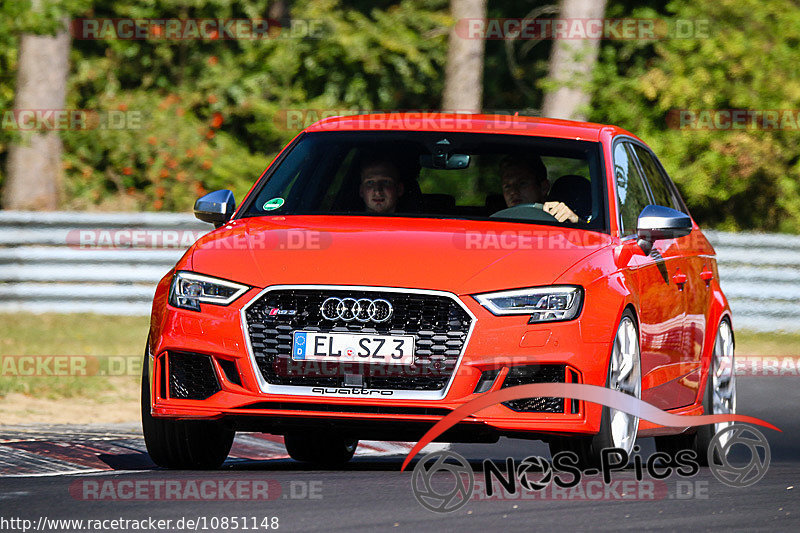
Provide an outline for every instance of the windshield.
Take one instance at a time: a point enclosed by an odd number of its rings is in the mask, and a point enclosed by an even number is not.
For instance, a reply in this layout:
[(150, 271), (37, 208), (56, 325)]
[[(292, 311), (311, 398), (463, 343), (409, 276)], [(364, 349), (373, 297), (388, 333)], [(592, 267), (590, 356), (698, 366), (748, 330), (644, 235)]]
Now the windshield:
[(594, 142), (513, 135), (429, 132), (318, 132), (301, 135), (283, 159), (260, 183), (245, 205), (241, 216), (290, 215), (345, 215), (452, 218), (540, 223), (606, 231), (606, 221), (600, 145)]

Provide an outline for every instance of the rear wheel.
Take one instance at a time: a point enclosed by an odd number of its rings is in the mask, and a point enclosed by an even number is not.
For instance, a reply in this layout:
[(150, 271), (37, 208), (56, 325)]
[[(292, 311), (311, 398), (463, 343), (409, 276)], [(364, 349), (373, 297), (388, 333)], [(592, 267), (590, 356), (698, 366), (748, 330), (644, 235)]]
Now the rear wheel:
[[(731, 326), (727, 320), (723, 320), (720, 324), (715, 341), (713, 353), (710, 363), (706, 386), (703, 399), (704, 414), (736, 414), (736, 384), (734, 368), (734, 341)], [(692, 450), (696, 452), (698, 461), (701, 466), (708, 466), (708, 449), (716, 433), (732, 424), (731, 422), (702, 425), (695, 432), (671, 436), (656, 437), (655, 441), (657, 450), (673, 456), (681, 450)], [(724, 446), (731, 434), (729, 433), (723, 436), (720, 443)]]
[(348, 462), (353, 456), (359, 441), (334, 432), (292, 432), (285, 435), (285, 445), (288, 453), (292, 459), (324, 466), (339, 466)]
[(162, 467), (173, 469), (216, 469), (223, 463), (230, 451), (235, 433), (215, 421), (184, 421), (156, 418), (151, 415), (149, 372), (148, 373), (149, 357), (146, 352), (143, 367), (141, 391), (141, 410), (143, 434), (148, 453), (155, 464)]
[[(563, 450), (576, 453), (582, 467), (594, 467), (600, 464), (602, 450), (606, 448), (621, 448), (630, 455), (634, 447), (638, 431), (639, 417), (604, 406), (602, 410), (600, 430), (596, 435), (589, 437), (566, 437), (556, 439), (550, 442), (551, 456)], [(606, 386), (610, 389), (620, 391), (637, 399), (641, 399), (641, 364), (639, 338), (633, 313), (627, 309), (621, 318), (615, 338), (608, 370)]]

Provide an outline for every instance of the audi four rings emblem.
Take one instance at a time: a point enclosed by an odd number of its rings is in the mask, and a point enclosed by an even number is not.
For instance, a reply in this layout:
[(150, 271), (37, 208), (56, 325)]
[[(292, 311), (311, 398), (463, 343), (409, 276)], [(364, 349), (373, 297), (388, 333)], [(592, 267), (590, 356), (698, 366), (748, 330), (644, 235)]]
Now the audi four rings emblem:
[(361, 298), (363, 299), (329, 297), (322, 304), (320, 309), (323, 317), (328, 320), (342, 320), (347, 322), (355, 320), (361, 322), (367, 322), (372, 321), (378, 323), (386, 322), (392, 316), (393, 310), (391, 303), (384, 299), (373, 299)]

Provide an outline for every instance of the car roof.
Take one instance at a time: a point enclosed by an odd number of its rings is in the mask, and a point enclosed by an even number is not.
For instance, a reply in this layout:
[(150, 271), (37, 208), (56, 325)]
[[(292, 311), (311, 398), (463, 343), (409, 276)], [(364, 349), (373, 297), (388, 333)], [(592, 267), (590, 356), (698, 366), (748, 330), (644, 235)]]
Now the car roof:
[(587, 122), (514, 115), (460, 114), (419, 111), (421, 112), (382, 112), (367, 114), (329, 117), (318, 121), (306, 128), (306, 132), (332, 131), (428, 131), (512, 134), (583, 140), (598, 142), (604, 129), (612, 135), (626, 135), (637, 138), (630, 133), (615, 126)]

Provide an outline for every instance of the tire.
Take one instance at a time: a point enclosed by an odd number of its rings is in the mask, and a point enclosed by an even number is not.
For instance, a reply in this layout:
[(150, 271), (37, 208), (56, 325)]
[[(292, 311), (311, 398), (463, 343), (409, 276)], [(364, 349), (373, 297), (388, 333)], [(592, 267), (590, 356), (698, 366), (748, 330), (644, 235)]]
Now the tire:
[[(630, 456), (634, 447), (640, 418), (603, 406), (599, 433), (593, 436), (563, 437), (553, 439), (549, 443), (551, 455), (564, 451), (577, 453), (580, 468), (595, 468), (601, 465), (601, 451), (606, 448), (623, 448)], [(626, 310), (621, 317), (615, 337), (607, 374), (606, 387), (624, 392), (638, 399), (641, 399), (641, 362), (639, 336), (634, 315), (630, 310)]]
[(290, 432), (285, 435), (285, 444), (287, 451), (291, 458), (297, 461), (315, 464), (321, 466), (334, 467), (346, 464), (353, 456), (359, 441), (334, 432)]
[(149, 360), (148, 354), (145, 352), (141, 390), (141, 410), (143, 434), (148, 453), (155, 464), (161, 467), (172, 469), (216, 469), (224, 462), (231, 448), (235, 432), (226, 428), (219, 423), (211, 421), (184, 421), (156, 418), (150, 414), (150, 389), (148, 372)]
[[(724, 319), (720, 324), (715, 341), (702, 403), (704, 414), (732, 414), (736, 412), (736, 384), (734, 368), (734, 346), (732, 330), (728, 321)], [(672, 457), (681, 450), (693, 450), (697, 455), (697, 462), (702, 466), (709, 466), (708, 449), (715, 434), (732, 423), (700, 425), (694, 432), (677, 435), (656, 437), (655, 442), (657, 450), (668, 454)], [(719, 457), (715, 455), (715, 462), (719, 462)]]

